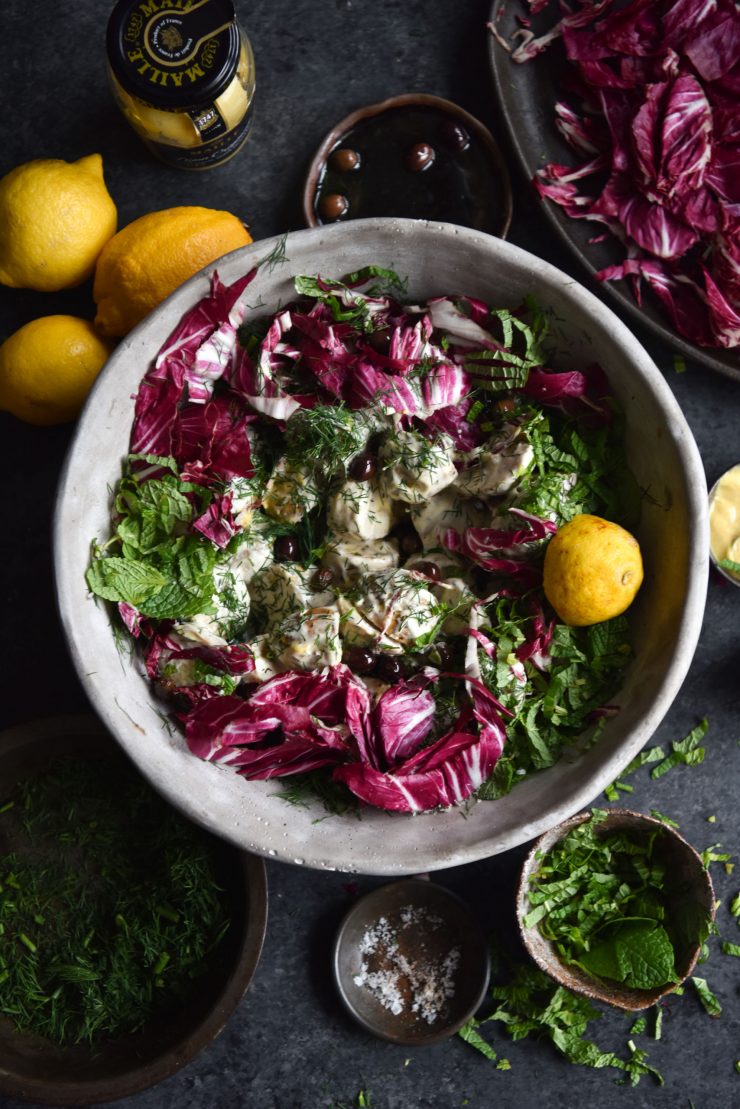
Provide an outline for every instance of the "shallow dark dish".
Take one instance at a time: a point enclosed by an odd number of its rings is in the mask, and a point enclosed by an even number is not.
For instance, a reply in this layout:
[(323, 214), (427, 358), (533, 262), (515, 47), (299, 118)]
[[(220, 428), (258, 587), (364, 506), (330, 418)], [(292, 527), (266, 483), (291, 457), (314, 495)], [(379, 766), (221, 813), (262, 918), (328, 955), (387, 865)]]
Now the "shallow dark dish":
[[(533, 61), (521, 64), (512, 62), (509, 53), (488, 33), (488, 51), (496, 97), (512, 149), (529, 183), (537, 170), (549, 162), (571, 165), (575, 157), (573, 150), (558, 133), (554, 121), (554, 105), (562, 94), (561, 79), (566, 62), (561, 43), (554, 43)], [(740, 352), (699, 346), (680, 336), (668, 323), (668, 318), (649, 295), (640, 307), (632, 296), (628, 281), (601, 282), (595, 278), (599, 270), (623, 260), (623, 251), (614, 241), (590, 242), (601, 232), (602, 226), (591, 220), (569, 218), (553, 202), (542, 200), (541, 208), (551, 225), (593, 279), (590, 287), (598, 290), (616, 311), (626, 313), (664, 342), (688, 358), (735, 380), (740, 380)], [(495, 0), (490, 11), (490, 21), (507, 40), (520, 26), (516, 16), (525, 14), (525, 4), (506, 5), (505, 0)]]
[[(231, 905), (232, 924), (209, 969), (208, 979), (198, 979), (190, 1005), (163, 1011), (136, 1034), (101, 1043), (92, 1049), (79, 1045), (62, 1048), (32, 1033), (18, 1032), (8, 1018), (0, 1017), (0, 1095), (55, 1105), (82, 1105), (112, 1101), (141, 1091), (165, 1079), (189, 1062), (221, 1032), (250, 983), (260, 956), (267, 920), (267, 893), (264, 861), (209, 836), (219, 880)], [(92, 716), (72, 716), (39, 721), (0, 732), (0, 781), (6, 791), (19, 779), (43, 770), (53, 758), (66, 755), (88, 755), (125, 761), (119, 747)], [(0, 839), (0, 855), (8, 849)]]
[[(333, 971), (339, 994), (347, 1010), (362, 1027), (377, 1036), (396, 1043), (417, 1046), (440, 1041), (454, 1034), (476, 1011), (484, 999), (489, 982), (490, 964), (487, 942), (481, 926), (464, 903), (454, 894), (442, 886), (424, 879), (412, 878), (380, 887), (357, 901), (346, 915), (338, 932), (333, 953)], [(403, 990), (403, 1010), (395, 1013), (367, 986), (358, 982), (369, 966), (375, 968), (371, 956), (363, 969), (363, 948), (369, 935), (384, 921), (388, 924), (401, 956), (418, 967), (423, 960), (438, 966), (451, 951), (459, 953), (459, 959), (450, 974), (453, 992), (438, 1008), (438, 1014), (432, 1020), (412, 1010), (412, 1003), (418, 1000), (424, 987), (411, 994)], [(402, 914), (409, 914), (408, 935), (399, 934), (398, 924)]]
[[(321, 196), (346, 196), (348, 207), (337, 219), (389, 216), (430, 219), (465, 225), (504, 238), (511, 222), (512, 202), (509, 173), (499, 149), (487, 127), (455, 103), (433, 95), (410, 92), (356, 110), (334, 126), (324, 138), (311, 163), (304, 188), (304, 216), (310, 228), (338, 220), (321, 216)], [(332, 152), (344, 147), (360, 154), (359, 166), (345, 170), (332, 169)], [(409, 155), (419, 144), (428, 147), (415, 171), (409, 168)]]
[[(556, 826), (538, 839), (524, 861), (517, 888), (516, 909), (520, 933), (526, 949), (540, 968), (561, 985), (574, 992), (625, 1010), (636, 1011), (650, 1007), (662, 997), (674, 991), (679, 983), (669, 984), (649, 990), (640, 990), (621, 985), (599, 982), (576, 967), (563, 963), (548, 940), (543, 936), (536, 925), (525, 927), (523, 921), (529, 909), (527, 892), (533, 874), (537, 871), (541, 857), (574, 828), (589, 819), (589, 813), (581, 813)], [(659, 820), (627, 810), (611, 809), (599, 828), (604, 831), (622, 830), (651, 832), (660, 828), (665, 835), (662, 854), (668, 859), (675, 882), (691, 892), (697, 904), (713, 919), (715, 914), (715, 900), (711, 877), (694, 848), (670, 826)], [(676, 969), (682, 982), (691, 974), (701, 950), (701, 943), (697, 940), (677, 952)]]

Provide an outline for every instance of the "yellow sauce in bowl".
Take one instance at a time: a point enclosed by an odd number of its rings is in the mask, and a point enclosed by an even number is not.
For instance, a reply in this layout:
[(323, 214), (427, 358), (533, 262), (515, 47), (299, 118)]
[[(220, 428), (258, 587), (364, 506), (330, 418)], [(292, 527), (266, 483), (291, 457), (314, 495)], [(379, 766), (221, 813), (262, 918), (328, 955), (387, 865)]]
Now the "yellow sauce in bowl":
[[(710, 548), (712, 559), (719, 570), (730, 580), (740, 585), (740, 463), (723, 473), (710, 491), (709, 504)], [(735, 563), (739, 569), (736, 570), (728, 563)]]

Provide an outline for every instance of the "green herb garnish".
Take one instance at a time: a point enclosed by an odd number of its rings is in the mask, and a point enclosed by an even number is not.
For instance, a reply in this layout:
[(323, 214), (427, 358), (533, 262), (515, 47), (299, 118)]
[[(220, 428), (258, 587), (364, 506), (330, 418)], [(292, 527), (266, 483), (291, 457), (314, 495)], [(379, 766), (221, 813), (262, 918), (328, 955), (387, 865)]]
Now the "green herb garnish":
[(15, 851), (0, 858), (0, 1011), (21, 1030), (29, 1030), (58, 1044), (87, 1043), (136, 1032), (158, 1011), (173, 1012), (187, 998), (229, 925), (211, 854), (203, 834), (173, 811), (117, 758), (60, 758), (42, 775), (21, 781), (14, 792), (15, 806), (3, 816), (2, 832), (11, 837)]
[(491, 997), (498, 1004), (493, 1013), (483, 1020), (472, 1019), (458, 1033), (463, 1039), (493, 1061), (497, 1059), (496, 1051), (483, 1039), (479, 1029), (489, 1021), (500, 1022), (515, 1042), (531, 1035), (549, 1038), (555, 1047), (569, 1062), (598, 1069), (612, 1067), (622, 1070), (631, 1085), (636, 1086), (642, 1076), (651, 1074), (660, 1085), (664, 1082), (659, 1072), (647, 1062), (647, 1054), (628, 1041), (628, 1057), (622, 1058), (612, 1051), (606, 1051), (586, 1036), (588, 1025), (602, 1014), (587, 998), (576, 995), (555, 983), (537, 968), (529, 964), (519, 964), (514, 968), (509, 981), (492, 987)]
[(670, 770), (678, 765), (695, 766), (703, 762), (705, 755), (705, 748), (699, 745), (708, 730), (708, 722), (705, 717), (697, 726), (690, 731), (686, 737), (671, 743), (672, 753), (656, 766), (651, 772), (651, 778), (657, 779)]
[(537, 925), (565, 963), (576, 966), (593, 978), (645, 990), (679, 982), (675, 960), (687, 942), (703, 942), (708, 933), (709, 919), (693, 902), (682, 904), (686, 891), (675, 887), (665, 853), (665, 833), (660, 829), (645, 835), (626, 830), (603, 831), (599, 829), (607, 813), (594, 809), (589, 820), (574, 828), (545, 854), (531, 880), (528, 896), (530, 909), (523, 921), (526, 928)]

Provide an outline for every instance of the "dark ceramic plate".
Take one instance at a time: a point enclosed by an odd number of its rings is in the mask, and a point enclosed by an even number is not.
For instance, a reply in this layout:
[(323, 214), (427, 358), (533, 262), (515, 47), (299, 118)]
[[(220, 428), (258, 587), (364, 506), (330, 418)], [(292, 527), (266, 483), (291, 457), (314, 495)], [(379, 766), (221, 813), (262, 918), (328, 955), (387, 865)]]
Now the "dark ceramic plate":
[[(8, 1018), (0, 1016), (0, 1095), (55, 1105), (84, 1105), (111, 1101), (140, 1092), (168, 1077), (195, 1057), (221, 1031), (241, 999), (257, 967), (266, 928), (267, 906), (266, 872), (263, 861), (207, 834), (219, 882), (228, 901), (232, 924), (188, 1002), (162, 1011), (137, 1033), (102, 1043), (94, 1049), (81, 1045), (62, 1047), (29, 1032), (18, 1032)], [(3, 792), (11, 790), (16, 781), (42, 771), (54, 757), (66, 755), (104, 757), (116, 765), (129, 765), (120, 749), (93, 716), (76, 716), (42, 720), (0, 732), (0, 782)], [(0, 837), (0, 859), (13, 845)]]
[[(556, 130), (554, 120), (554, 105), (561, 93), (561, 80), (566, 63), (562, 45), (558, 40), (532, 61), (521, 64), (512, 62), (508, 53), (489, 32), (488, 51), (498, 103), (512, 146), (527, 179), (531, 180), (537, 169), (550, 162), (573, 164), (574, 154)], [(602, 226), (592, 221), (570, 219), (551, 201), (542, 201), (543, 209), (550, 223), (593, 278), (593, 285), (617, 312), (630, 316), (648, 328), (659, 338), (689, 359), (740, 382), (740, 354), (717, 348), (702, 348), (680, 337), (669, 325), (666, 317), (646, 292), (642, 307), (637, 305), (626, 282), (599, 282), (595, 276), (598, 271), (623, 260), (623, 252), (616, 244), (608, 242), (590, 244), (589, 240), (599, 233)], [(513, 31), (522, 29), (515, 16), (524, 14), (525, 4), (496, 0), (491, 11), (491, 22), (508, 42)], [(535, 26), (544, 29), (552, 25), (554, 16)]]
[(366, 1030), (386, 1040), (411, 1046), (429, 1044), (451, 1036), (475, 1013), (485, 998), (490, 972), (488, 946), (482, 928), (467, 906), (454, 894), (437, 883), (415, 877), (383, 886), (362, 897), (347, 913), (338, 933), (334, 950), (334, 976), (342, 1001), (351, 1015)]

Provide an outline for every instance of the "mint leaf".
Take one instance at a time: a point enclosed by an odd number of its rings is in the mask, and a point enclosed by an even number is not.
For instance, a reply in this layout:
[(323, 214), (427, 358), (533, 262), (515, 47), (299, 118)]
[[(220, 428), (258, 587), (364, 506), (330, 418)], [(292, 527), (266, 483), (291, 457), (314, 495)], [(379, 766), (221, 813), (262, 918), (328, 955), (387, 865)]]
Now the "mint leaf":
[(695, 766), (703, 762), (705, 755), (705, 749), (699, 745), (708, 730), (708, 722), (705, 717), (687, 736), (680, 740), (672, 742), (672, 753), (662, 762), (651, 771), (651, 778), (657, 779), (674, 767), (680, 765)]
[(485, 1040), (480, 1034), (478, 1030), (482, 1022), (472, 1018), (458, 1030), (458, 1034), (462, 1039), (473, 1047), (490, 1060), (495, 1062), (498, 1057), (496, 1052)]
[(710, 989), (705, 979), (694, 976), (691, 981), (706, 1012), (713, 1017), (719, 1017), (722, 1011), (722, 1006)]
[(145, 562), (111, 556), (94, 559), (86, 573), (86, 580), (91, 592), (106, 600), (114, 602), (126, 602), (138, 608), (154, 593), (167, 583), (166, 577), (155, 568)]
[(674, 949), (664, 928), (651, 922), (629, 922), (616, 930), (611, 937), (615, 948), (619, 972), (619, 980), (636, 989), (650, 989), (676, 981)]

